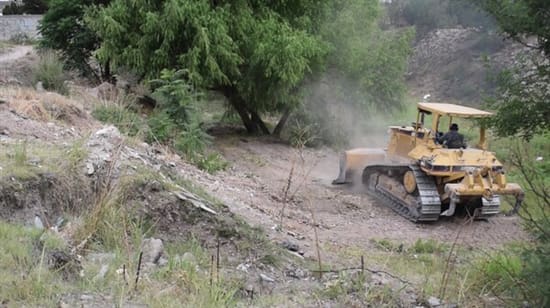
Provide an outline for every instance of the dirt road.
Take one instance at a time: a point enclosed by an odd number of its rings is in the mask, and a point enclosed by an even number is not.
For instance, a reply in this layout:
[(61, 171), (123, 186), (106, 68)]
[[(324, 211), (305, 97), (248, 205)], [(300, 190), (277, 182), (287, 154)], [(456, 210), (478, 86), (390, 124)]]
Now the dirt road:
[[(464, 218), (455, 217), (428, 224), (415, 224), (401, 217), (385, 206), (359, 191), (341, 186), (333, 186), (329, 183), (336, 176), (338, 169), (338, 153), (328, 149), (307, 149), (301, 154), (285, 145), (254, 138), (225, 137), (217, 139), (217, 147), (232, 164), (231, 169), (214, 177), (199, 177), (199, 181), (220, 199), (228, 204), (233, 211), (243, 216), (252, 223), (263, 226), (275, 241), (293, 237), (307, 253), (313, 254), (314, 239), (313, 224), (310, 207), (314, 210), (318, 227), (318, 233), (320, 241), (324, 247), (329, 247), (337, 253), (342, 249), (360, 249), (367, 250), (373, 248), (373, 240), (386, 239), (398, 243), (411, 244), (420, 239), (434, 239), (441, 242), (452, 242), (460, 232), (459, 243), (467, 247), (482, 249), (499, 247), (511, 241), (526, 239), (527, 235), (522, 229), (518, 217), (495, 216), (488, 221), (477, 221), (466, 224)], [(289, 182), (289, 177), (291, 183), (289, 191), (290, 201), (286, 205), (282, 202), (285, 188)], [(284, 206), (283, 232), (275, 232), (275, 226), (281, 223), (281, 211)]]

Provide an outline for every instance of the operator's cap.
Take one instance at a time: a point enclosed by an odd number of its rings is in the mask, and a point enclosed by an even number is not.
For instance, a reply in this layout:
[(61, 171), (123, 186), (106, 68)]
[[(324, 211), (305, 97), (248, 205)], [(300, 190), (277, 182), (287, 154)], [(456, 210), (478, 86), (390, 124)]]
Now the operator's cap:
[(454, 131), (458, 131), (459, 129), (457, 124), (455, 123), (453, 123), (452, 125), (451, 123), (450, 130)]

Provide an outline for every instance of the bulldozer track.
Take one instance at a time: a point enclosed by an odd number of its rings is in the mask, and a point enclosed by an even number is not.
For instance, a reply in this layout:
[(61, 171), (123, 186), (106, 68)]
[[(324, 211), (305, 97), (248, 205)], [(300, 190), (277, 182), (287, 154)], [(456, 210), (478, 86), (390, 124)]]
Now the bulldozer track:
[[(372, 165), (365, 168), (363, 172), (363, 182), (366, 186), (369, 193), (379, 199), (386, 205), (387, 205), (400, 215), (414, 222), (425, 222), (438, 220), (441, 210), (441, 204), (439, 194), (434, 179), (426, 174), (416, 165)], [(409, 170), (413, 171), (417, 185), (417, 189), (413, 196), (416, 204), (407, 204), (405, 200), (396, 195), (382, 185), (380, 185), (378, 180), (381, 175), (389, 175), (394, 180), (396, 185), (402, 185), (400, 176)]]

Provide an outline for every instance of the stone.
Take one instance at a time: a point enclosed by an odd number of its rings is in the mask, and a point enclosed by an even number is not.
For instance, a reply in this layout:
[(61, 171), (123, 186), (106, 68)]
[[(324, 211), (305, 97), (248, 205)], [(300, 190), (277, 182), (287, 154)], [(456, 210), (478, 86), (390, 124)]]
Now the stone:
[(40, 81), (37, 82), (35, 87), (37, 92), (44, 92), (45, 90), (42, 82)]
[(150, 263), (157, 264), (159, 260), (163, 253), (163, 249), (164, 249), (162, 240), (153, 238), (150, 238), (143, 240), (142, 248), (143, 254), (142, 258), (142, 262), (145, 263), (149, 262)]
[(429, 307), (437, 307), (441, 306), (441, 301), (437, 298), (433, 296), (432, 296), (428, 298), (428, 303)]
[(272, 278), (264, 274), (260, 274), (260, 280), (263, 281), (271, 283), (275, 282), (276, 281)]
[(300, 249), (299, 250), (299, 245), (288, 240), (286, 240), (282, 242), (282, 247), (289, 250), (294, 252), (298, 252)]
[(87, 163), (86, 166), (86, 174), (89, 175), (93, 175), (95, 173), (95, 169), (93, 164), (91, 163)]

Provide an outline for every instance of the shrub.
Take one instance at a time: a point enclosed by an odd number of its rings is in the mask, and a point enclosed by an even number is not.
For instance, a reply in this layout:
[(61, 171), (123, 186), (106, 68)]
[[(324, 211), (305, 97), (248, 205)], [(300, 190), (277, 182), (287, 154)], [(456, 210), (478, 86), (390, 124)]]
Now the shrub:
[(174, 138), (177, 133), (178, 128), (168, 113), (164, 111), (157, 111), (149, 117), (147, 122), (149, 126), (149, 132), (147, 138), (147, 142), (151, 143), (156, 142), (164, 143), (169, 141)]
[(223, 159), (218, 153), (212, 153), (205, 155), (200, 155), (196, 156), (193, 160), (194, 162), (200, 169), (212, 174), (216, 173), (218, 171), (224, 170), (228, 167), (228, 162)]
[(191, 122), (193, 107), (200, 95), (186, 80), (186, 76), (187, 72), (182, 70), (177, 71), (164, 69), (161, 73), (160, 78), (150, 82), (151, 86), (154, 90), (152, 96), (157, 100), (158, 108), (164, 112), (178, 125), (183, 126), (186, 124)]
[(439, 253), (444, 252), (445, 248), (443, 244), (441, 244), (436, 241), (431, 239), (427, 240), (418, 239), (415, 243), (411, 248), (412, 253), (420, 253), (418, 254), (425, 253), (431, 254), (434, 253)]
[(66, 79), (67, 81), (67, 76), (63, 68), (63, 64), (60, 60), (56, 53), (50, 50), (46, 50), (40, 54), (40, 59), (38, 65), (34, 68), (33, 73), (33, 83), (42, 82), (44, 89), (45, 89), (57, 92), (61, 94), (67, 94), (68, 90), (65, 84)]
[(200, 154), (204, 152), (207, 146), (211, 141), (212, 137), (209, 135), (201, 128), (199, 123), (192, 123), (188, 124), (175, 141), (175, 148), (179, 151), (186, 155), (188, 159), (193, 159), (195, 155)]

